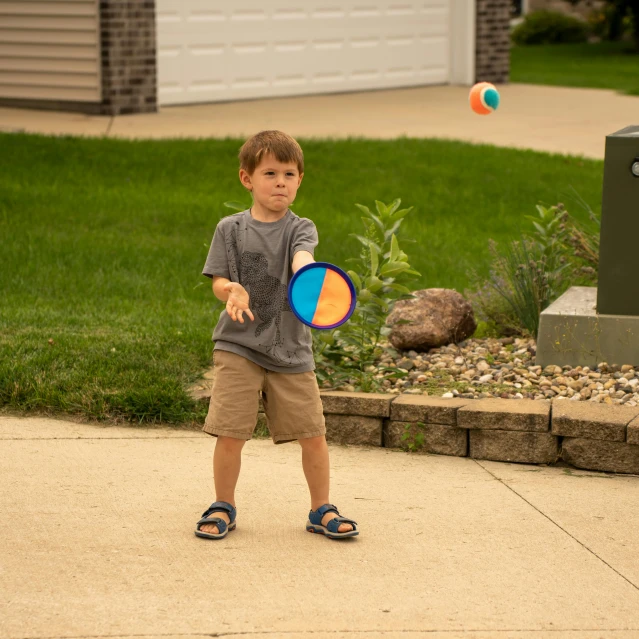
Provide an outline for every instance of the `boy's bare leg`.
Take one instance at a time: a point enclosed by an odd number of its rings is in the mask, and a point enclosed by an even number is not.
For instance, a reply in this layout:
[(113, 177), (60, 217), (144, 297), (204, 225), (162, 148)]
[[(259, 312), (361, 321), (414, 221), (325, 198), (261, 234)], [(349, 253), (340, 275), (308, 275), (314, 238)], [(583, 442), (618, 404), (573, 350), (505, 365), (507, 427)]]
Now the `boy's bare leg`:
[[(246, 440), (222, 436), (218, 436), (215, 447), (213, 461), (216, 497), (215, 501), (226, 501), (235, 507), (235, 490), (241, 467), (241, 453)], [(217, 525), (213, 524), (206, 524), (201, 526), (200, 531), (216, 534), (219, 532)], [(216, 512), (208, 517), (218, 517), (230, 524), (230, 518), (226, 512)]]
[[(318, 437), (299, 439), (299, 443), (302, 448), (302, 464), (311, 495), (311, 510), (315, 510), (319, 507), (329, 502), (329, 493), (330, 469), (328, 449), (325, 435)], [(322, 519), (322, 525), (326, 526), (328, 522), (336, 516), (334, 512), (327, 512)], [(341, 523), (338, 528), (338, 532), (346, 532), (354, 528), (351, 524)]]

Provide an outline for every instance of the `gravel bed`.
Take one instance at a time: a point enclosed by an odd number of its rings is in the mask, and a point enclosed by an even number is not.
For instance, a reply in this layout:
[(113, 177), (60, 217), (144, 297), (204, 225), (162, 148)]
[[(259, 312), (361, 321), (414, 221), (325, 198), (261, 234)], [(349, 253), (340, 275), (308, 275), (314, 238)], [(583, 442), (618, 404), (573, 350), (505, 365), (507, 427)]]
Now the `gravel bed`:
[[(531, 339), (505, 338), (487, 338), (483, 339), (469, 339), (456, 345), (451, 344), (422, 353), (413, 351), (397, 352), (386, 343), (386, 354), (377, 364), (367, 369), (381, 382), (383, 391), (396, 394), (405, 393), (448, 397), (477, 398), (495, 397), (500, 398), (545, 400), (558, 399), (635, 406), (639, 403), (639, 379), (633, 365), (611, 366), (602, 361), (593, 371), (588, 367), (548, 366), (544, 369), (535, 364), (536, 343)], [(380, 367), (398, 368), (407, 374), (401, 379), (391, 379)], [(352, 385), (344, 385), (339, 390), (355, 390)]]

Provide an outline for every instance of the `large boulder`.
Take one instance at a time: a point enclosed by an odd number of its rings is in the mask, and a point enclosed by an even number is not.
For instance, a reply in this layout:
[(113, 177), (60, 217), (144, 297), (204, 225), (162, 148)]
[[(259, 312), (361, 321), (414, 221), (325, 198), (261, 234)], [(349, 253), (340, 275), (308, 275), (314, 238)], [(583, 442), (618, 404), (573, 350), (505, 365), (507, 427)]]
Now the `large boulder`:
[[(447, 344), (460, 342), (473, 334), (477, 326), (471, 304), (456, 290), (433, 288), (413, 292), (416, 298), (398, 301), (387, 319), (387, 324), (392, 327), (389, 340), (394, 348), (404, 350), (426, 351)], [(409, 323), (395, 324), (403, 319)]]

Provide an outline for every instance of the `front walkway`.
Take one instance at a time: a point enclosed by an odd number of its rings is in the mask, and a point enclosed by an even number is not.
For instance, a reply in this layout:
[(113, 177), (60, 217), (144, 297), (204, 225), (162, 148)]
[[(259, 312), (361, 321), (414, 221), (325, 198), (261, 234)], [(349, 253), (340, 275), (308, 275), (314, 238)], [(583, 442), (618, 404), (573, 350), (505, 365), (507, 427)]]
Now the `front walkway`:
[(188, 639), (216, 636), (230, 637), (336, 639), (340, 637), (462, 639), (636, 639), (639, 635), (639, 478), (565, 468), (532, 466), (435, 455), (412, 455), (390, 448), (331, 446), (331, 499), (345, 516), (357, 520), (361, 536), (336, 542), (304, 531), (310, 503), (298, 443), (275, 446), (270, 440), (250, 440), (245, 446), (237, 494), (237, 529), (222, 541), (204, 540), (193, 535), (196, 520), (214, 499), (212, 472), (213, 438), (198, 431), (79, 424), (68, 421), (0, 416), (1, 471), (0, 510), (0, 639), (92, 638), (97, 637)]
[(399, 136), (449, 138), (603, 159), (605, 136), (626, 126), (639, 123), (639, 97), (622, 95), (612, 91), (513, 84), (500, 86), (502, 102), (498, 111), (487, 117), (473, 114), (468, 105), (468, 87), (446, 86), (238, 102), (164, 108), (159, 113), (112, 117), (0, 108), (0, 131), (22, 131), (38, 133), (97, 136), (161, 138), (176, 137), (246, 137), (262, 129), (281, 129), (297, 137), (339, 137), (358, 136), (387, 139)]

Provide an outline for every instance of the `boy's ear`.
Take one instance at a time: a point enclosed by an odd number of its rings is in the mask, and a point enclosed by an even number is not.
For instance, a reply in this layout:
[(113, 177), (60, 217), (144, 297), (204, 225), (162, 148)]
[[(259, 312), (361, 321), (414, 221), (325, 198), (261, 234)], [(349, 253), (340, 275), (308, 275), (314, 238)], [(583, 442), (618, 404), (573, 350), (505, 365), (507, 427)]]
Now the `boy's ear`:
[(240, 169), (239, 173), (239, 177), (242, 184), (247, 190), (252, 191), (251, 184), (251, 176), (244, 169)]

